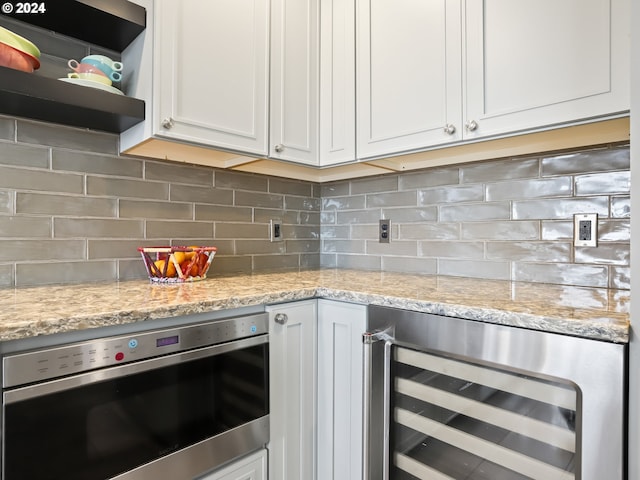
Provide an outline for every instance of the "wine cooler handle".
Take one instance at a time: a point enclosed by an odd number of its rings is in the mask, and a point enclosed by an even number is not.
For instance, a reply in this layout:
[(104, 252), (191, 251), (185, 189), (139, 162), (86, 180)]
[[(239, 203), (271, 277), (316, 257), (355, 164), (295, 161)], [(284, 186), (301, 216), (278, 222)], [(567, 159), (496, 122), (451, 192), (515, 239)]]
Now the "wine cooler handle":
[[(364, 352), (363, 364), (364, 372), (363, 391), (364, 405), (363, 438), (364, 442), (363, 457), (363, 480), (389, 480), (390, 465), (389, 454), (391, 385), (391, 348), (393, 344), (393, 337), (389, 334), (390, 329), (384, 331), (363, 333)], [(374, 371), (374, 345), (379, 342), (384, 342), (384, 367), (382, 372), (383, 378), (382, 389), (383, 395), (381, 413), (372, 407), (374, 390), (373, 385), (373, 375), (379, 375), (379, 371)], [(372, 440), (376, 437), (372, 436), (371, 427), (374, 422), (378, 424), (382, 421), (382, 451), (372, 448)], [(379, 459), (382, 453), (381, 473), (377, 468), (371, 468), (375, 459)]]

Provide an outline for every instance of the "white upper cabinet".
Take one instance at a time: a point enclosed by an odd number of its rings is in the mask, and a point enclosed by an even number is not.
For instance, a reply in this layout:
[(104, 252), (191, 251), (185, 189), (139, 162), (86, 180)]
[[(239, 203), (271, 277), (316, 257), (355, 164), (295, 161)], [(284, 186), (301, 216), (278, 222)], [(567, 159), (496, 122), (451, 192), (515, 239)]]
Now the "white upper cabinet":
[(357, 91), (358, 127), (358, 158), (363, 159), (414, 151), (476, 138), (497, 136), (544, 128), (618, 114), (629, 110), (629, 0), (540, 0), (535, 2), (520, 0), (448, 0), (400, 1), (359, 0), (358, 71)]
[(459, 123), (462, 110), (461, 87), (461, 17), (459, 0), (399, 0), (395, 1), (359, 0), (357, 54), (358, 58), (357, 85), (357, 150), (359, 159), (413, 150), (461, 139)]
[(319, 0), (273, 0), (271, 8), (271, 84), (270, 129), (271, 145), (269, 154), (273, 158), (296, 161), (302, 163), (313, 165), (317, 164), (319, 128), (318, 119), (319, 89)]
[(146, 140), (148, 136), (216, 147), (258, 155), (267, 155), (268, 57), (268, 3), (260, 0), (156, 0), (154, 4), (153, 14), (152, 43), (148, 37), (145, 56), (151, 56), (152, 77), (147, 74), (148, 81), (136, 85), (136, 93), (145, 98), (151, 106), (148, 130), (137, 129), (123, 136), (124, 150)]
[(355, 0), (321, 0), (320, 69), (320, 152), (319, 165), (324, 166), (354, 161), (356, 157), (356, 108), (355, 97), (356, 93), (355, 76), (356, 69), (355, 8)]
[(465, 94), (463, 125), (473, 124), (476, 128), (464, 132), (465, 138), (481, 137), (576, 121), (628, 111), (630, 90), (629, 76), (630, 40), (630, 0), (538, 0), (534, 2), (518, 0), (467, 0), (465, 16), (466, 51)]
[[(630, 0), (313, 0), (130, 0), (147, 8), (147, 27), (121, 55), (125, 64), (124, 93), (145, 101), (145, 120), (121, 134), (121, 152), (132, 154), (294, 178), (325, 180), (385, 172), (396, 165), (389, 157), (408, 158), (407, 154), (461, 145), (474, 140), (492, 140), (629, 115)], [(454, 158), (462, 149), (448, 155)]]
[(254, 0), (133, 0), (144, 5), (151, 12), (147, 30), (122, 57), (130, 66), (127, 94), (147, 101), (146, 121), (122, 133), (120, 149), (124, 152), (151, 157), (205, 164), (218, 167), (233, 167), (266, 157), (312, 166), (351, 162), (355, 159), (355, 0), (273, 0), (269, 2)]
[(355, 160), (355, 9), (353, 0), (273, 0), (271, 4), (271, 50), (270, 157), (315, 166), (322, 166)]

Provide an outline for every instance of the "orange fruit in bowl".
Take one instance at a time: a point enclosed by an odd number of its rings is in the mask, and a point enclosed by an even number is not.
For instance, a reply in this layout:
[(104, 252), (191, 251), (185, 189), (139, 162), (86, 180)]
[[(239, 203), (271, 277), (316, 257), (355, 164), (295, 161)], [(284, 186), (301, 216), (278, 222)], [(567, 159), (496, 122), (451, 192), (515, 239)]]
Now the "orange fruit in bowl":
[(196, 255), (197, 251), (194, 250), (201, 248), (198, 246), (190, 246), (186, 248), (192, 249), (195, 251), (188, 252), (184, 252), (186, 256), (185, 258), (188, 260), (190, 260)]
[[(166, 277), (172, 277), (176, 276), (176, 270), (175, 265), (170, 260), (167, 266)], [(161, 276), (163, 274), (165, 266), (166, 260), (156, 260), (154, 263), (160, 272)]]
[(173, 255), (175, 259), (178, 264), (182, 264), (185, 260), (187, 258), (186, 256), (188, 252), (177, 251), (173, 253)]
[(195, 265), (192, 265), (189, 271), (189, 275), (194, 277), (199, 275), (199, 269), (197, 264), (193, 264)]

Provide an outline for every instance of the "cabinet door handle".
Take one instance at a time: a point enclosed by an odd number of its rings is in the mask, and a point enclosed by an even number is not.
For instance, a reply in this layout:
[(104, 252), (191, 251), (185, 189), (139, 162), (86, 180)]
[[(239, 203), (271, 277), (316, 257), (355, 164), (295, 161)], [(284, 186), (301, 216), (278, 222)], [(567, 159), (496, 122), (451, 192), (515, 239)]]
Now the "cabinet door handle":
[(288, 320), (288, 318), (287, 314), (281, 313), (277, 313), (274, 318), (274, 321), (279, 324), (282, 325), (286, 324)]
[(173, 119), (169, 117), (162, 120), (161, 125), (161, 126), (166, 129), (170, 129), (174, 126), (174, 122)]
[(455, 125), (451, 124), (446, 124), (444, 128), (444, 132), (450, 135), (453, 135), (456, 131), (456, 129)]
[(465, 126), (465, 128), (469, 131), (474, 131), (478, 128), (478, 124), (475, 120), (471, 120), (471, 121), (466, 123)]
[(284, 145), (282, 144), (278, 144), (274, 146), (274, 148), (275, 152), (280, 153), (284, 151)]

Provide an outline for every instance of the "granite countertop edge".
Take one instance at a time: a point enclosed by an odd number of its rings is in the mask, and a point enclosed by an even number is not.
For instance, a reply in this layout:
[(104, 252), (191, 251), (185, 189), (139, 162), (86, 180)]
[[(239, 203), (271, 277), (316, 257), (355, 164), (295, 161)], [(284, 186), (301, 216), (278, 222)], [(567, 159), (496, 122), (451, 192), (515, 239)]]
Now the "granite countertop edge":
[(317, 296), (333, 300), (389, 307), (424, 313), (432, 314), (496, 324), (530, 329), (616, 343), (629, 343), (629, 326), (624, 324), (604, 324), (597, 320), (585, 320), (578, 322), (570, 319), (487, 308), (407, 299), (382, 295), (366, 294), (357, 294), (352, 292), (338, 291), (319, 287)]
[[(312, 298), (323, 298), (367, 305), (376, 305), (543, 331), (617, 343), (629, 343), (628, 291), (526, 284), (515, 285), (511, 282), (333, 269), (318, 269), (306, 271), (266, 273), (219, 277), (183, 285), (155, 285), (143, 280), (102, 284), (41, 287), (0, 291), (0, 302), (4, 307), (0, 313), (0, 342), (27, 338), (208, 312), (275, 304)], [(583, 295), (587, 307), (578, 308), (575, 300), (576, 295)]]

